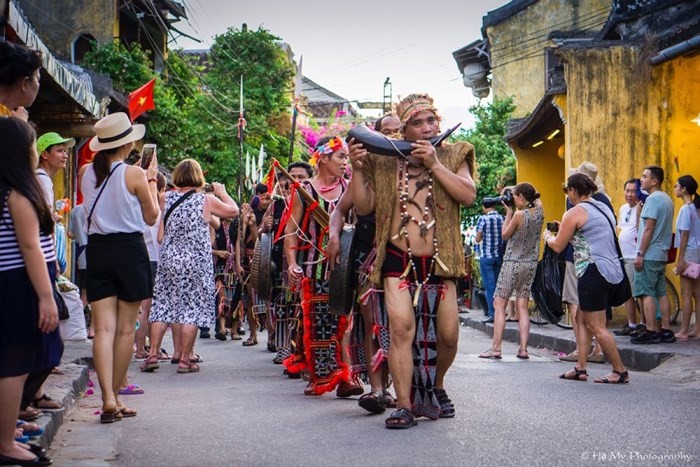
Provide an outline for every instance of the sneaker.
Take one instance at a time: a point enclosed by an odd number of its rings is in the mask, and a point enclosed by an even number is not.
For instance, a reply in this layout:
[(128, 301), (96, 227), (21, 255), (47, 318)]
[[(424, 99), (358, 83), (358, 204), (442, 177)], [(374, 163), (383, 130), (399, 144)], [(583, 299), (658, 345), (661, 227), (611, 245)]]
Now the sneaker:
[(199, 338), (204, 339), (208, 339), (211, 337), (210, 333), (205, 331), (201, 331), (199, 335)]
[(660, 332), (660, 341), (663, 343), (672, 343), (676, 341), (676, 338), (672, 330), (668, 329), (661, 329)]
[(628, 325), (626, 325), (621, 329), (613, 330), (613, 334), (617, 336), (627, 336), (634, 332), (636, 328), (633, 328)]
[(631, 331), (629, 335), (630, 335), (631, 339), (634, 339), (638, 337), (645, 332), (647, 328), (644, 324), (638, 324), (633, 331)]
[(657, 344), (661, 342), (661, 337), (659, 333), (655, 331), (647, 331), (637, 337), (631, 342), (638, 344)]

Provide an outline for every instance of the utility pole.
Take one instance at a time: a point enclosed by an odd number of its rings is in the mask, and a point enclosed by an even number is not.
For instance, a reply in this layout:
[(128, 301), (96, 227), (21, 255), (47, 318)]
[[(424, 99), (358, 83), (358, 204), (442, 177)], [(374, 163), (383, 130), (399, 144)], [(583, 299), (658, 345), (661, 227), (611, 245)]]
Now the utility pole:
[(382, 108), (385, 115), (391, 111), (392, 95), (392, 84), (389, 77), (387, 77), (384, 83), (383, 99), (383, 103)]

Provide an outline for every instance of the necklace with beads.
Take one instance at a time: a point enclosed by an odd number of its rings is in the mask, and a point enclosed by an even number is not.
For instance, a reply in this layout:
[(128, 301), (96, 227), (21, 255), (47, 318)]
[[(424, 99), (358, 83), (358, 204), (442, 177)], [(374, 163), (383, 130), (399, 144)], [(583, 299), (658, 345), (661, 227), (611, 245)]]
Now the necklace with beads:
[[(391, 239), (405, 238), (407, 249), (408, 263), (400, 278), (406, 280), (411, 270), (413, 271), (416, 288), (413, 299), (413, 307), (417, 306), (421, 290), (431, 279), (435, 263), (447, 272), (447, 268), (439, 257), (438, 242), (436, 232), (433, 233), (433, 255), (424, 279), (420, 282), (417, 268), (414, 261), (408, 235), (407, 225), (410, 221), (417, 225), (420, 231), (420, 235), (426, 242), (428, 232), (435, 228), (435, 204), (433, 194), (433, 179), (431, 170), (420, 166), (411, 165), (402, 160), (399, 167), (398, 184), (400, 212), (400, 219), (399, 232)], [(413, 197), (409, 196), (409, 179), (421, 177), (427, 171), (427, 177), (416, 181)], [(424, 206), (420, 206), (415, 199), (420, 191), (427, 188), (427, 192)], [(418, 219), (408, 212), (408, 204), (415, 206), (423, 215)], [(420, 171), (413, 173), (409, 173), (409, 168), (417, 168), (421, 167)]]

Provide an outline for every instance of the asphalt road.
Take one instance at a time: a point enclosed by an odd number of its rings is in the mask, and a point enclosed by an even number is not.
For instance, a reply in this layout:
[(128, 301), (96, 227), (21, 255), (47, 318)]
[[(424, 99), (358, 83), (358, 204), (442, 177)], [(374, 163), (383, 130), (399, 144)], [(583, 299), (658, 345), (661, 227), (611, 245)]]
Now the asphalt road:
[(144, 395), (124, 396), (126, 403), (139, 411), (138, 416), (110, 425), (98, 424), (99, 394), (86, 396), (77, 403), (50, 449), (56, 465), (169, 466), (218, 465), (245, 466), (275, 466), (380, 465), (384, 466), (549, 465), (700, 465), (700, 400), (697, 380), (686, 383), (668, 377), (674, 371), (632, 372), (630, 385), (595, 385), (591, 378), (608, 373), (609, 364), (589, 366), (590, 381), (585, 383), (560, 380), (557, 376), (572, 366), (558, 361), (555, 354), (545, 349), (531, 349), (528, 362), (515, 359), (516, 344), (503, 342), (504, 359), (490, 362), (476, 357), (490, 345), (490, 338), (472, 329), (462, 327), (458, 357), (447, 378), (446, 388), (458, 411), (454, 419), (431, 421), (423, 419), (410, 430), (386, 430), (383, 423), (387, 415), (371, 415), (357, 406), (357, 398), (339, 399), (330, 393), (318, 398), (303, 396), (304, 382), (282, 376), (282, 367), (271, 363), (273, 355), (264, 348), (265, 334), (259, 335), (260, 346), (245, 348), (237, 341), (198, 340), (196, 350), (205, 359), (198, 374), (176, 374), (176, 366), (167, 362), (154, 374), (141, 374), (135, 362), (130, 369), (131, 381), (146, 389)]

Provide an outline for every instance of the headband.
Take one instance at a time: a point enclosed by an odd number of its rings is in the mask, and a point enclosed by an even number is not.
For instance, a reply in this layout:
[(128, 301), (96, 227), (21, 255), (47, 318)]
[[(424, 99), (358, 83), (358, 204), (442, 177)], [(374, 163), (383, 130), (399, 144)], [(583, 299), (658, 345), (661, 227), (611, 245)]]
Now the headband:
[(348, 149), (348, 145), (344, 140), (339, 137), (334, 137), (328, 141), (328, 142), (314, 150), (308, 163), (313, 166), (317, 166), (319, 160), (321, 156), (334, 153), (334, 152), (343, 148)]

